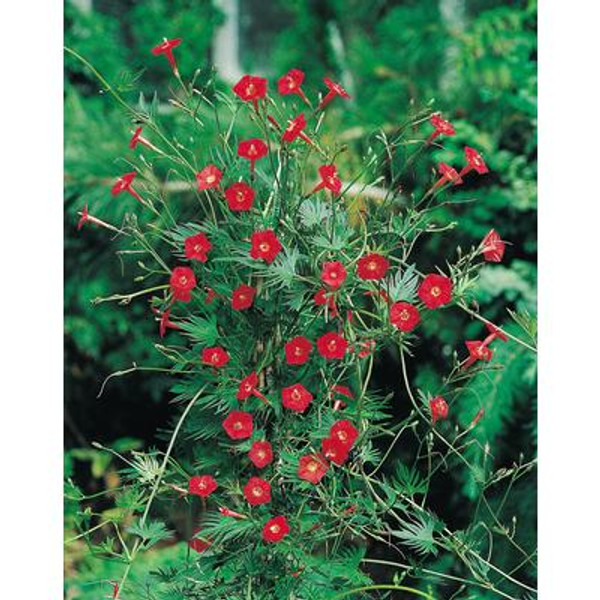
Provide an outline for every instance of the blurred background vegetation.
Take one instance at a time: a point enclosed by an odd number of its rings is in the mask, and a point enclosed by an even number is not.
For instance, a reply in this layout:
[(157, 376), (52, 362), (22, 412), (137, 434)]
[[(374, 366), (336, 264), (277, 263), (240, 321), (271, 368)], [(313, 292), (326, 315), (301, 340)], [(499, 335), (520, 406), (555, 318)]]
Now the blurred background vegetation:
[[(184, 77), (215, 64), (220, 78), (218, 85), (226, 90), (244, 71), (274, 78), (295, 66), (307, 72), (307, 92), (314, 96), (324, 75), (341, 80), (354, 98), (333, 114), (326, 130), (349, 144), (340, 161), (341, 173), (353, 172), (370, 135), (376, 128), (391, 129), (405, 118), (408, 111), (431, 103), (456, 125), (457, 136), (444, 139), (444, 149), (435, 152), (436, 160), (461, 165), (464, 143), (481, 150), (492, 172), (486, 177), (472, 178), (452, 194), (466, 202), (440, 208), (436, 215), (440, 226), (458, 220), (458, 229), (420, 244), (415, 255), (424, 266), (445, 255), (452, 258), (456, 244), (470, 248), (493, 226), (509, 244), (503, 264), (484, 267), (477, 293), (483, 316), (509, 328), (516, 328), (505, 309), (536, 315), (536, 2), (523, 0), (270, 0), (65, 0), (65, 44), (84, 56), (131, 101), (154, 101), (175, 136), (186, 136), (165, 100), (173, 80), (166, 60), (153, 58), (149, 50), (164, 37), (184, 37), (177, 59)], [(91, 303), (94, 298), (134, 289), (132, 270), (117, 252), (121, 246), (93, 227), (76, 232), (77, 213), (87, 201), (92, 213), (117, 225), (133, 204), (110, 200), (109, 183), (124, 170), (131, 124), (83, 67), (67, 56), (65, 60), (65, 471), (88, 495), (119, 485), (118, 465), (109, 455), (91, 447), (94, 440), (123, 451), (147, 448), (157, 443), (156, 431), (168, 423), (168, 382), (159, 376), (137, 373), (111, 380), (100, 398), (96, 398), (105, 376), (136, 364), (161, 365), (161, 355), (156, 351), (157, 323), (144, 301), (124, 306)], [(535, 456), (536, 374), (534, 358), (512, 343), (497, 348), (497, 362), (505, 366), (493, 375), (474, 379), (455, 413), (460, 424), (467, 425), (481, 406), (487, 411), (475, 434), (492, 448), (495, 468)], [(444, 311), (444, 327), (432, 321), (417, 352), (413, 377), (418, 388), (434, 389), (456, 350), (464, 356), (463, 340), (481, 338), (482, 327), (457, 311)], [(97, 562), (79, 540), (66, 546), (66, 598), (109, 598), (108, 582), (119, 574), (123, 566)], [(531, 474), (516, 481), (502, 509), (504, 518), (518, 517), (517, 542), (526, 548), (535, 548), (535, 476)], [(476, 498), (473, 482), (446, 479), (430, 500), (454, 528), (469, 523)], [(377, 366), (375, 386), (396, 391), (396, 412), (403, 417), (409, 410), (398, 384), (396, 356), (384, 353)], [(166, 567), (185, 547), (175, 539), (170, 546), (149, 553), (135, 568)], [(495, 547), (496, 561), (509, 569), (519, 562), (509, 543)], [(66, 499), (66, 538), (74, 538), (77, 503)], [(411, 190), (413, 180), (431, 178), (432, 163), (417, 166), (402, 185)], [(525, 566), (519, 573), (524, 581), (534, 581), (534, 569)], [(198, 144), (207, 148), (214, 142), (208, 127)], [(99, 501), (93, 510), (116, 510), (110, 502)], [(473, 462), (491, 469), (482, 456), (474, 449)], [(391, 573), (381, 572), (374, 575), (390, 579)], [(451, 569), (451, 565), (437, 564), (438, 570)]]

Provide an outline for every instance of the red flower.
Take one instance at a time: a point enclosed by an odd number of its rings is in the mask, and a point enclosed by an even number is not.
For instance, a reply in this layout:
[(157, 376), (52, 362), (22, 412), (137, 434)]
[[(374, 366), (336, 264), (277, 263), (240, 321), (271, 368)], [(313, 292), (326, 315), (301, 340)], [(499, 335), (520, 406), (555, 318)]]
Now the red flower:
[(506, 334), (500, 329), (491, 323), (486, 323), (486, 327), (490, 334), (486, 339), (484, 343), (489, 344), (493, 339), (498, 338), (505, 342), (508, 340)]
[(289, 532), (290, 528), (285, 517), (283, 516), (277, 516), (267, 521), (263, 529), (262, 536), (264, 541), (274, 543), (281, 541)]
[(489, 170), (485, 162), (479, 153), (474, 149), (469, 147), (465, 147), (465, 157), (467, 161), (467, 165), (463, 168), (459, 174), (461, 177), (473, 170), (480, 174), (486, 174)]
[(360, 259), (357, 263), (357, 273), (360, 278), (364, 280), (378, 280), (384, 278), (389, 267), (389, 262), (385, 257), (377, 253), (370, 253)]
[(219, 346), (211, 347), (204, 348), (202, 352), (201, 357), (203, 364), (209, 365), (215, 368), (218, 368), (222, 367), (229, 362), (230, 356), (226, 350)]
[(243, 519), (247, 518), (245, 515), (241, 514), (230, 509), (226, 507), (219, 507), (218, 509), (220, 514), (227, 517), (237, 518), (241, 518)]
[(241, 411), (232, 411), (223, 422), (223, 427), (230, 438), (236, 440), (246, 439), (252, 436), (253, 429), (253, 422), (252, 415), (249, 413)]
[(406, 302), (395, 302), (390, 308), (390, 322), (402, 332), (410, 332), (417, 326), (420, 321), (420, 315), (418, 309), (414, 306)]
[(336, 195), (340, 193), (342, 185), (341, 181), (337, 175), (337, 167), (333, 164), (320, 166), (318, 170), (321, 180), (312, 191), (311, 194), (319, 191), (326, 188)]
[(256, 291), (256, 289), (250, 286), (242, 284), (233, 292), (232, 303), (232, 308), (235, 310), (244, 310), (249, 308), (252, 306), (254, 298)]
[(305, 77), (305, 74), (301, 70), (293, 68), (286, 74), (279, 78), (278, 83), (278, 92), (282, 95), (296, 94), (299, 96), (309, 105), (311, 105), (301, 87)]
[(84, 224), (88, 222), (94, 223), (100, 226), (108, 229), (112, 231), (119, 232), (119, 229), (110, 224), (103, 221), (98, 218), (93, 216), (89, 214), (88, 210), (88, 206), (86, 202), (83, 209), (79, 214), (80, 218), (77, 224), (77, 230), (80, 231)]
[(324, 262), (320, 279), (332, 289), (337, 290), (344, 282), (347, 275), (347, 271), (341, 262), (337, 261), (331, 262)]
[(111, 189), (111, 196), (117, 196), (123, 192), (127, 192), (135, 198), (141, 203), (144, 203), (140, 195), (136, 192), (132, 186), (132, 183), (136, 176), (136, 172), (132, 171), (125, 174), (119, 177), (116, 182)]
[(358, 431), (349, 420), (344, 419), (336, 422), (330, 427), (330, 438), (336, 440), (340, 443), (346, 445), (349, 449), (353, 445), (358, 436)]
[(325, 289), (320, 289), (313, 297), (314, 301), (317, 306), (322, 306), (327, 305), (332, 317), (337, 317), (338, 313), (335, 301), (334, 295), (332, 294), (327, 295)]
[(212, 249), (212, 244), (204, 233), (199, 233), (185, 239), (184, 246), (186, 258), (199, 261), (204, 263), (208, 260), (207, 253)]
[(287, 363), (291, 365), (298, 365), (303, 364), (308, 361), (313, 345), (308, 339), (302, 336), (297, 336), (285, 344), (284, 349)]
[(230, 210), (238, 212), (251, 210), (255, 196), (254, 189), (242, 182), (238, 182), (233, 184), (225, 190), (225, 194)]
[(182, 328), (177, 324), (170, 320), (170, 309), (167, 309), (162, 313), (159, 326), (159, 334), (162, 339), (166, 334), (168, 328), (179, 330)]
[(367, 340), (358, 344), (363, 349), (358, 352), (358, 358), (365, 358), (369, 356), (374, 350), (376, 346), (375, 340)]
[(344, 358), (349, 343), (339, 334), (335, 332), (329, 332), (320, 337), (317, 341), (317, 348), (319, 353), (326, 359), (340, 359)]
[(462, 369), (466, 369), (479, 360), (486, 362), (490, 361), (493, 355), (492, 350), (487, 346), (485, 341), (476, 340), (476, 341), (471, 340), (464, 342), (469, 352), (469, 358), (465, 362)]
[(430, 191), (433, 191), (439, 187), (448, 183), (453, 183), (454, 185), (458, 185), (463, 183), (462, 179), (458, 172), (452, 167), (444, 163), (439, 163), (438, 170), (442, 176), (433, 186)]
[(254, 441), (248, 455), (252, 463), (258, 468), (263, 468), (272, 463), (273, 455), (271, 444), (267, 441)]
[(329, 90), (316, 109), (317, 111), (322, 109), (332, 101), (336, 96), (349, 99), (350, 95), (346, 91), (340, 84), (334, 82), (327, 78), (322, 79)]
[(271, 487), (269, 482), (257, 477), (251, 477), (243, 489), (244, 495), (249, 504), (253, 506), (265, 504), (271, 502)]
[(258, 112), (258, 100), (265, 97), (267, 88), (267, 81), (265, 78), (248, 75), (244, 75), (233, 88), (234, 93), (244, 101), (246, 102), (251, 101)]
[(299, 478), (310, 482), (316, 485), (319, 483), (329, 469), (329, 465), (325, 457), (320, 453), (316, 454), (311, 454), (300, 457), (297, 474)]
[(215, 188), (219, 186), (223, 175), (221, 170), (214, 165), (210, 164), (203, 168), (196, 176), (199, 191)]
[(255, 138), (249, 140), (240, 142), (238, 146), (238, 156), (248, 159), (251, 165), (251, 172), (254, 172), (255, 164), (256, 161), (264, 157), (268, 152), (268, 148), (264, 141), (260, 139)]
[(217, 483), (211, 475), (203, 475), (201, 476), (193, 476), (189, 481), (188, 486), (188, 490), (190, 494), (202, 497), (209, 497), (217, 488)]
[(256, 260), (263, 259), (267, 264), (271, 264), (282, 249), (282, 246), (275, 234), (274, 231), (269, 229), (269, 230), (254, 232), (251, 237), (251, 245), (250, 256)]
[[(205, 538), (193, 537), (193, 538), (188, 541), (188, 546), (192, 549), (199, 553), (201, 553), (208, 549), (211, 546), (212, 542)], [(200, 528), (194, 532), (194, 536), (195, 536), (200, 532)]]
[(212, 303), (217, 296), (217, 294), (212, 288), (208, 287), (204, 289), (206, 290), (206, 296), (204, 302), (204, 304), (208, 306), (208, 305), (213, 304)]
[(430, 120), (431, 123), (435, 128), (433, 133), (431, 134), (425, 144), (430, 144), (434, 139), (440, 135), (446, 135), (451, 136), (456, 134), (455, 130), (452, 124), (448, 121), (444, 119), (438, 114), (433, 114)]
[(196, 284), (196, 278), (191, 268), (179, 266), (173, 269), (170, 281), (170, 287), (175, 299), (184, 302), (189, 302), (191, 299), (191, 290), (195, 288)]
[(445, 276), (437, 274), (428, 274), (424, 279), (418, 289), (418, 296), (429, 309), (435, 309), (450, 302), (452, 297), (452, 283), (451, 279)]
[(289, 143), (293, 142), (296, 138), (300, 137), (304, 141), (310, 145), (315, 145), (312, 141), (303, 131), (305, 128), (307, 123), (303, 113), (301, 113), (293, 119), (288, 121), (288, 126), (285, 130), (282, 136), (282, 140)]
[(181, 44), (182, 39), (178, 39), (168, 40), (165, 39), (162, 43), (152, 48), (151, 53), (157, 56), (164, 54), (168, 60), (175, 75), (178, 76), (179, 74), (175, 59), (172, 50)]
[(236, 397), (239, 401), (246, 400), (250, 396), (254, 394), (256, 386), (258, 385), (258, 374), (254, 371), (249, 375), (244, 378), (241, 382)]
[(490, 262), (501, 262), (505, 251), (505, 242), (501, 240), (499, 234), (493, 229), (491, 229), (484, 238), (482, 242), (483, 247), (482, 252), (485, 261)]
[(282, 389), (282, 400), (283, 406), (293, 411), (303, 413), (309, 405), (313, 399), (313, 395), (301, 384), (296, 384)]
[(432, 418), (432, 423), (435, 424), (439, 420), (443, 420), (447, 418), (449, 409), (448, 405), (443, 397), (437, 396), (429, 401), (430, 406)]
[[(340, 385), (334, 385), (331, 389), (331, 399), (333, 400), (335, 394), (339, 394), (351, 399), (355, 398), (353, 394), (349, 387)], [(346, 403), (339, 399), (335, 399), (333, 406), (333, 411), (336, 411), (346, 406)]]
[(339, 439), (333, 438), (326, 438), (322, 440), (322, 454), (330, 461), (341, 466), (347, 461), (349, 454), (350, 447), (340, 442)]
[(129, 149), (135, 149), (139, 143), (151, 149), (156, 150), (156, 148), (151, 142), (141, 135), (143, 127), (141, 126), (136, 129), (131, 138), (129, 144)]

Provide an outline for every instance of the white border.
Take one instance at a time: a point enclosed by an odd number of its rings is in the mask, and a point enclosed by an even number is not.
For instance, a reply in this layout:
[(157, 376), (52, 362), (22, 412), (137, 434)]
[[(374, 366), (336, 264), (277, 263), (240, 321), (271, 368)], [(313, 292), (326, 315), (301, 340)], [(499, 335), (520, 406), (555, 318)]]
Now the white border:
[(0, 242), (2, 303), (1, 324), (2, 368), (0, 403), (2, 409), (0, 442), (2, 499), (2, 598), (62, 598), (62, 373), (62, 235), (63, 225), (62, 176), (62, 3), (57, 0), (0, 3), (0, 21), (2, 28), (0, 143), (2, 150), (1, 227)]
[(598, 489), (599, 424), (599, 320), (597, 307), (600, 299), (598, 260), (600, 253), (599, 187), (600, 165), (598, 148), (600, 133), (596, 124), (600, 101), (597, 75), (600, 50), (598, 27), (600, 12), (598, 2), (547, 0), (541, 3), (539, 24), (540, 84), (539, 119), (540, 132), (539, 227), (540, 365), (539, 408), (540, 479), (539, 492), (540, 596), (544, 600), (598, 597), (598, 586), (595, 582), (598, 567), (599, 501)]

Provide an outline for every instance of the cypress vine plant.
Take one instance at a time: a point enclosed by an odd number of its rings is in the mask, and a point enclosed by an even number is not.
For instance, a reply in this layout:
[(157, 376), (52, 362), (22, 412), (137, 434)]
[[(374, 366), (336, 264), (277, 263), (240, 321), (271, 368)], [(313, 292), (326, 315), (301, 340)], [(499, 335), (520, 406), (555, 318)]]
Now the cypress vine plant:
[[(470, 434), (483, 416), (474, 404), (472, 424), (462, 429), (453, 423), (453, 405), (469, 378), (494, 367), (492, 344), (519, 344), (535, 351), (531, 343), (492, 325), (470, 301), (481, 264), (502, 261), (505, 244), (494, 230), (467, 252), (449, 253), (425, 273), (413, 258), (415, 245), (423, 236), (445, 235), (450, 246), (452, 228), (435, 226), (435, 208), (449, 199), (453, 187), (489, 169), (474, 149), (465, 148), (466, 164), (460, 171), (441, 163), (438, 174), (406, 196), (400, 187), (416, 160), (429, 161), (444, 137), (455, 133), (452, 125), (427, 107), (406, 119), (392, 136), (375, 133), (355, 173), (344, 173), (337, 165), (345, 146), (327, 142), (327, 114), (350, 97), (342, 86), (326, 78), (322, 95), (304, 87), (304, 74), (296, 68), (280, 78), (274, 93), (264, 78), (246, 75), (230, 91), (217, 91), (213, 76), (199, 70), (189, 82), (180, 76), (174, 52), (181, 40), (166, 40), (152, 51), (169, 59), (177, 86), (168, 103), (190, 123), (185, 140), (167, 131), (154, 105), (130, 105), (81, 55), (67, 49), (98, 77), (105, 91), (121, 104), (134, 124), (126, 170), (111, 187), (112, 201), (142, 205), (138, 218), (131, 213), (117, 226), (83, 208), (78, 227), (100, 227), (126, 243), (125, 257), (135, 257), (136, 289), (96, 301), (149, 302), (149, 314), (158, 321), (156, 348), (169, 363), (167, 369), (135, 366), (132, 370), (164, 371), (172, 380), (173, 421), (161, 449), (125, 456), (103, 447), (123, 459), (123, 488), (111, 493), (116, 506), (106, 538), (98, 539), (99, 523), (82, 494), (82, 533), (99, 556), (124, 562), (122, 578), (113, 584), (113, 598), (296, 599), (372, 598), (398, 590), (415, 597), (432, 598), (450, 591), (484, 597), (522, 598), (536, 590), (495, 564), (474, 527), (452, 531), (427, 503), (433, 479), (454, 469), (468, 470), (481, 489), (530, 470), (530, 463), (485, 474), (466, 457)], [(481, 322), (484, 339), (467, 341), (468, 356), (453, 354), (440, 390), (416, 390), (407, 371), (423, 322), (448, 310), (463, 310)], [(186, 514), (187, 554), (179, 564), (152, 573), (144, 583), (129, 576), (138, 554), (175, 537), (173, 511)], [(391, 418), (391, 395), (370, 386), (375, 357), (386, 348), (398, 353), (398, 372), (410, 410), (406, 419)], [(412, 464), (395, 461), (394, 449), (408, 437), (419, 442)], [(165, 194), (165, 181), (176, 187), (181, 181), (194, 197), (192, 206)], [(366, 569), (377, 562), (396, 570), (392, 581), (375, 582)], [(214, 128), (214, 146), (198, 148), (198, 133), (211, 121)], [(435, 571), (430, 564), (450, 556), (458, 567)], [(385, 560), (369, 557), (370, 548), (385, 549)], [(378, 197), (357, 209), (356, 199), (374, 194)]]

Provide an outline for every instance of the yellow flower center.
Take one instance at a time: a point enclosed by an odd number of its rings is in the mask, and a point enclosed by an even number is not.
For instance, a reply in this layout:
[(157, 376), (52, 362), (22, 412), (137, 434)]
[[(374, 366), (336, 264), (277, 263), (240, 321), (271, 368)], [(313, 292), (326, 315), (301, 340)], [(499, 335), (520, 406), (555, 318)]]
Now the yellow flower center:
[(259, 244), (259, 249), (263, 252), (267, 252), (270, 248), (270, 244), (267, 243), (267, 242), (263, 242)]
[(436, 297), (440, 296), (441, 292), (441, 289), (437, 286), (435, 286), (431, 288), (431, 292), (430, 292), (432, 296)]

